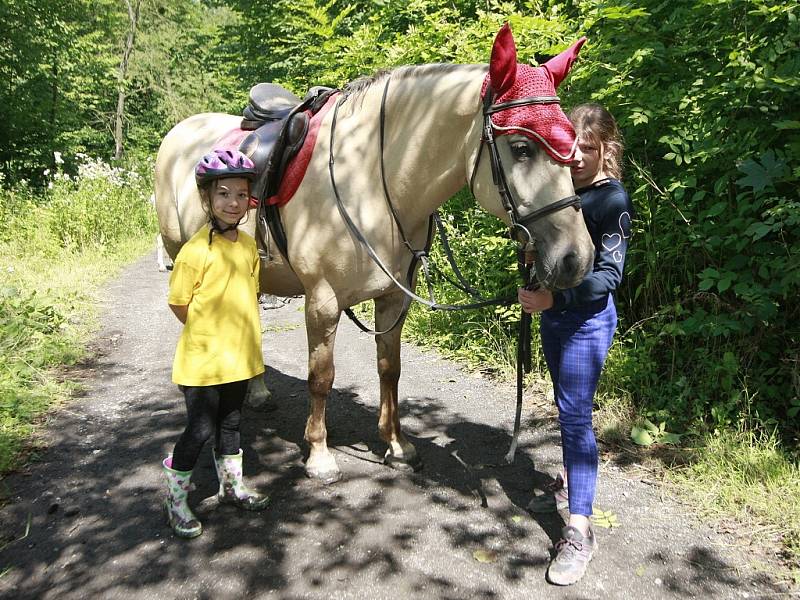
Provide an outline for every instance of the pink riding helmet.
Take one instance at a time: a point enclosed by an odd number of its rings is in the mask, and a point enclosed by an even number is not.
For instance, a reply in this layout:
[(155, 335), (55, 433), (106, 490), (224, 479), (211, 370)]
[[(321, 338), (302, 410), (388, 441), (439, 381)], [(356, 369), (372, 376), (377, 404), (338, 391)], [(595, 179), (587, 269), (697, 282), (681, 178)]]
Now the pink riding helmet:
[(204, 156), (195, 167), (195, 178), (198, 186), (202, 186), (216, 179), (231, 177), (244, 177), (252, 181), (256, 176), (255, 166), (251, 159), (238, 150), (222, 149), (215, 149)]

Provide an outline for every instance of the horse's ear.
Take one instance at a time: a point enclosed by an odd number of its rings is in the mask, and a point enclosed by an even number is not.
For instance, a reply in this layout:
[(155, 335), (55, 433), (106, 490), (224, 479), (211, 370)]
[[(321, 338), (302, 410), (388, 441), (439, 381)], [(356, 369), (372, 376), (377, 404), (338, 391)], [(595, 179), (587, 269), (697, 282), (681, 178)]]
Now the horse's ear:
[(587, 37), (582, 37), (569, 48), (546, 62), (543, 66), (550, 74), (553, 80), (554, 85), (556, 89), (566, 76), (570, 70), (572, 65), (576, 59), (583, 44), (587, 41)]
[(516, 80), (517, 62), (517, 57), (516, 48), (509, 24), (505, 23), (496, 36), (491, 53), (490, 68), (490, 76), (491, 84), (496, 96), (500, 96), (510, 88)]

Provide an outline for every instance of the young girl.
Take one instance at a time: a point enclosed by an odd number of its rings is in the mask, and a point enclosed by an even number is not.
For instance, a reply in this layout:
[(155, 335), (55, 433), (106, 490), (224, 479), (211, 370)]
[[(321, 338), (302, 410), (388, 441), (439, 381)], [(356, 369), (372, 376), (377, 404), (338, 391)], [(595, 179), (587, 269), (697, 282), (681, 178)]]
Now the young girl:
[(526, 312), (541, 312), (540, 329), (545, 359), (552, 379), (562, 438), (562, 455), (566, 474), (564, 492), (568, 497), (569, 519), (556, 546), (556, 554), (547, 571), (550, 583), (565, 585), (573, 584), (582, 577), (598, 545), (590, 524), (598, 467), (598, 452), (592, 425), (593, 396), (617, 325), (614, 293), (621, 282), (633, 211), (628, 195), (620, 182), (622, 146), (617, 125), (607, 110), (596, 104), (584, 104), (576, 107), (569, 115), (577, 134), (578, 146), (571, 170), (574, 185), (581, 198), (585, 222), (596, 249), (592, 272), (576, 288), (552, 292), (542, 289), (534, 291), (518, 290), (519, 301)]
[(195, 169), (195, 177), (209, 222), (184, 245), (176, 258), (170, 281), (168, 302), (173, 312), (184, 325), (173, 362), (173, 379), (185, 396), (188, 422), (173, 451), (162, 463), (168, 486), (166, 505), (169, 524), (178, 536), (191, 538), (201, 534), (202, 526), (188, 506), (187, 497), (192, 471), (203, 446), (211, 434), (215, 435), (214, 459), (220, 484), (218, 500), (249, 510), (262, 510), (268, 501), (243, 485), (239, 426), (241, 410), (249, 379), (264, 372), (260, 321), (257, 300), (260, 261), (254, 239), (236, 228), (248, 209), (251, 181), (255, 176), (255, 167), (248, 157), (238, 151), (215, 150), (202, 158)]

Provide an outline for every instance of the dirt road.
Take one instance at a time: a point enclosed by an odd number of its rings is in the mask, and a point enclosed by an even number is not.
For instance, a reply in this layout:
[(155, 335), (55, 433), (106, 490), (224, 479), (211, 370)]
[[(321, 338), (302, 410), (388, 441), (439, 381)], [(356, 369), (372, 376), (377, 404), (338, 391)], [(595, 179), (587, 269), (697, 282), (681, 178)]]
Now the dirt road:
[(373, 341), (344, 319), (337, 340), (335, 389), (328, 404), (329, 439), (345, 478), (328, 488), (306, 478), (303, 473), (306, 351), (301, 298), (264, 313), (266, 378), (273, 397), (259, 409), (246, 408), (243, 430), (246, 475), (272, 498), (270, 509), (256, 515), (218, 506), (210, 448), (204, 451), (194, 477), (197, 489), (189, 496), (206, 528), (202, 537), (187, 542), (171, 535), (160, 508), (163, 492), (159, 462), (177, 438), (184, 420), (182, 396), (170, 382), (170, 366), (179, 326), (165, 304), (168, 274), (157, 272), (151, 256), (129, 267), (106, 291), (97, 358), (81, 370), (88, 391), (52, 416), (47, 428), (48, 448), (28, 470), (0, 481), (6, 500), (0, 519), (0, 597), (20, 599), (118, 598), (123, 600), (184, 598), (437, 599), (609, 598), (613, 599), (748, 598), (786, 596), (786, 591), (749, 569), (753, 556), (731, 538), (718, 535), (630, 468), (602, 460), (597, 505), (618, 515), (619, 527), (598, 530), (600, 549), (584, 580), (568, 589), (547, 585), (544, 574), (563, 520), (557, 515), (532, 515), (525, 511), (537, 485), (556, 472), (560, 451), (556, 423), (534, 407), (542, 398), (527, 399), (524, 433), (514, 466), (496, 467), (509, 447), (514, 390), (468, 373), (433, 354), (405, 345), (400, 393), (403, 424), (424, 461), (424, 470), (409, 476), (381, 465), (384, 448), (377, 434), (378, 391)]

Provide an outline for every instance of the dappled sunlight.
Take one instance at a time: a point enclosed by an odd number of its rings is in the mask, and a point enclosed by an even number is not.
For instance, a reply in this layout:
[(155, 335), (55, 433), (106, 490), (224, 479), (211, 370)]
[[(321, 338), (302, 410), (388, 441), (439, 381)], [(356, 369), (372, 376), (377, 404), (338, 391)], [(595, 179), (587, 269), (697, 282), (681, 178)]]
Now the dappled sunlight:
[[(400, 383), (402, 422), (423, 463), (422, 471), (407, 474), (382, 465), (386, 445), (378, 436), (378, 389), (373, 340), (344, 322), (338, 334), (337, 381), (329, 397), (327, 420), (330, 444), (344, 478), (328, 487), (305, 477), (303, 461), (308, 450), (303, 439), (308, 399), (305, 371), (305, 335), (298, 301), (261, 314), (272, 328), (264, 340), (270, 398), (257, 408), (244, 407), (242, 430), (245, 474), (250, 485), (271, 497), (267, 510), (255, 514), (219, 504), (210, 447), (204, 448), (195, 470), (189, 501), (204, 525), (204, 535), (188, 542), (174, 537), (165, 522), (161, 506), (164, 493), (159, 461), (172, 447), (184, 423), (182, 395), (169, 381), (171, 359), (180, 326), (165, 306), (166, 276), (157, 273), (149, 258), (130, 268), (123, 281), (137, 280), (138, 286), (115, 285), (109, 292), (111, 311), (95, 344), (100, 352), (84, 366), (90, 371), (88, 391), (57, 414), (49, 431), (48, 448), (29, 472), (4, 479), (11, 500), (2, 510), (0, 563), (7, 571), (0, 581), (0, 592), (13, 591), (14, 597), (77, 598), (129, 594), (140, 597), (166, 596), (251, 597), (272, 591), (283, 597), (345, 596), (353, 590), (393, 589), (398, 597), (505, 598), (545, 588), (543, 574), (563, 521), (558, 513), (530, 515), (525, 509), (537, 488), (551, 480), (560, 460), (556, 422), (526, 405), (520, 444), (513, 465), (501, 464), (510, 443), (513, 390), (462, 371), (433, 353), (403, 347), (405, 370)], [(731, 567), (714, 546), (699, 545), (684, 524), (679, 529), (721, 567), (708, 572), (692, 567), (693, 558), (665, 537), (653, 537), (643, 547), (642, 565), (666, 584), (674, 566), (688, 560), (696, 579), (684, 584), (683, 591), (742, 589), (746, 582), (717, 576)], [(629, 541), (643, 522), (639, 507), (659, 500), (642, 496), (641, 490), (615, 509), (624, 527), (600, 532), (603, 550), (592, 563), (595, 575), (581, 590), (593, 596), (598, 580), (609, 589), (608, 571), (630, 572)], [(602, 468), (599, 502), (610, 502), (609, 492), (622, 487), (612, 479), (604, 489)], [(641, 591), (652, 578), (626, 582)], [(651, 557), (655, 553), (668, 557), (666, 563)]]

